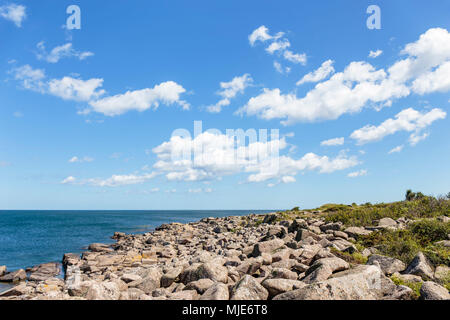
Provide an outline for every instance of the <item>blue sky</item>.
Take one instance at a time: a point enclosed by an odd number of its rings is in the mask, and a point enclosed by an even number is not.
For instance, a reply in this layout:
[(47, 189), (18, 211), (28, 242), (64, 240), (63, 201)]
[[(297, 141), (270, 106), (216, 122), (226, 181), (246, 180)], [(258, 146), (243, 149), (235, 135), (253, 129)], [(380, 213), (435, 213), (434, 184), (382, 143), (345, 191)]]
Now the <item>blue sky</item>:
[[(436, 195), (450, 192), (449, 148), (450, 28), (448, 1), (198, 1), (117, 1), (105, 3), (98, 1), (0, 1), (0, 96), (0, 209), (275, 209), (318, 206), (324, 203), (380, 202), (401, 199), (408, 188)], [(267, 171), (268, 156), (255, 163), (241, 162), (224, 164), (220, 161), (235, 154), (235, 147), (229, 147), (226, 129), (279, 129), (277, 170)], [(204, 143), (207, 162), (174, 161), (171, 154)], [(77, 4), (81, 11), (81, 29), (68, 30), (66, 7)], [(368, 5), (378, 5), (381, 11), (381, 29), (367, 29)], [(203, 131), (214, 128), (223, 133), (204, 133), (194, 138), (194, 121), (202, 121)], [(175, 129), (187, 129), (193, 137), (171, 138)], [(245, 150), (270, 145), (270, 140), (246, 143)]]

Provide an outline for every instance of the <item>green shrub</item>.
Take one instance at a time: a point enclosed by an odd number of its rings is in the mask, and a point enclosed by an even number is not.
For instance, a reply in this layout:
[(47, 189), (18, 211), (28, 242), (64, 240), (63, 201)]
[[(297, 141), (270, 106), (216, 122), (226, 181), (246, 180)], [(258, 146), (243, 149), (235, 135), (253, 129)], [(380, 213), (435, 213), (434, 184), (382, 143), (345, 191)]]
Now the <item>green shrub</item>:
[(408, 287), (412, 289), (414, 293), (414, 298), (417, 299), (420, 297), (420, 290), (422, 286), (423, 282), (420, 282), (404, 281), (394, 275), (392, 277), (391, 275), (391, 280), (397, 285), (403, 285)]
[(416, 238), (420, 241), (422, 245), (424, 245), (435, 242), (441, 240), (446, 240), (449, 233), (450, 235), (450, 223), (446, 223), (439, 221), (435, 219), (431, 220), (429, 219), (425, 219), (412, 223), (409, 228)]

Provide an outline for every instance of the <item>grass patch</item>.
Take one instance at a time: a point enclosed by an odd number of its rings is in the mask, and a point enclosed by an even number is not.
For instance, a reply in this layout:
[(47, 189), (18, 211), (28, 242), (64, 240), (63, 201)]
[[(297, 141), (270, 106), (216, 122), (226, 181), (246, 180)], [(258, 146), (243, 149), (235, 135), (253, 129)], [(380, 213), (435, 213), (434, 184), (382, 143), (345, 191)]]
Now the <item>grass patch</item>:
[(447, 234), (450, 233), (450, 224), (434, 220), (423, 220), (410, 224), (406, 230), (383, 230), (374, 232), (369, 235), (358, 238), (358, 242), (361, 246), (368, 247), (374, 247), (378, 249), (381, 254), (396, 258), (407, 264), (411, 261), (418, 252), (421, 250), (434, 265), (450, 265), (450, 251), (448, 248), (434, 244), (435, 241), (443, 240), (447, 238)]
[(360, 253), (361, 252), (355, 252), (351, 254), (347, 252), (344, 252), (340, 251), (333, 247), (331, 247), (331, 252), (338, 257), (349, 263), (358, 264), (364, 264), (367, 262), (368, 258)]
[(403, 285), (408, 287), (412, 289), (414, 293), (414, 298), (417, 299), (420, 297), (420, 290), (422, 286), (423, 282), (420, 282), (404, 281), (394, 275), (392, 277), (391, 275), (391, 280), (397, 285)]
[(408, 201), (402, 201), (390, 203), (355, 205), (351, 206), (343, 205), (335, 205), (327, 204), (318, 209), (326, 214), (325, 220), (329, 222), (341, 222), (348, 226), (364, 226), (373, 225), (376, 220), (387, 217), (394, 219), (405, 217), (410, 219), (431, 218), (443, 215), (450, 216), (450, 200), (442, 198), (428, 197), (424, 197), (419, 199)]

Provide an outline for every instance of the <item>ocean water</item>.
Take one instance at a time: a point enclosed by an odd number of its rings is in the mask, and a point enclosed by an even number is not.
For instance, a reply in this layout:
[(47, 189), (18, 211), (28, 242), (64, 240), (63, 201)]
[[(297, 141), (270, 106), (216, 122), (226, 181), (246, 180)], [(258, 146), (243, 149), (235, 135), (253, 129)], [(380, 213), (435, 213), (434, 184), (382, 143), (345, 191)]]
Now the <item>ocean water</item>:
[(24, 268), (47, 262), (60, 262), (64, 253), (72, 252), (76, 253), (84, 251), (89, 244), (94, 242), (111, 243), (115, 242), (111, 237), (115, 231), (129, 233), (145, 233), (164, 223), (178, 222), (183, 223), (193, 222), (205, 217), (220, 217), (234, 215), (246, 215), (252, 213), (265, 213), (270, 212), (274, 210), (225, 210), (210, 211), (204, 210), (197, 210), (170, 211), (165, 211), (0, 211), (0, 265), (6, 265), (9, 271), (20, 268)]

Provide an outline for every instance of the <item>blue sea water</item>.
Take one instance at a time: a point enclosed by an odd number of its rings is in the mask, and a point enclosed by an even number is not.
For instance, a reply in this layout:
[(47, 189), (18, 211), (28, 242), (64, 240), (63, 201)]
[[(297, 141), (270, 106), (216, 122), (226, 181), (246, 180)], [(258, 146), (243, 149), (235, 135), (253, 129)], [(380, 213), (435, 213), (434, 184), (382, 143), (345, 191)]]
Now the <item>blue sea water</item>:
[(24, 268), (47, 262), (60, 262), (64, 253), (74, 252), (75, 253), (84, 251), (89, 244), (94, 242), (109, 243), (115, 242), (110, 238), (116, 231), (128, 233), (145, 233), (164, 223), (178, 222), (183, 223), (193, 222), (205, 217), (220, 217), (234, 215), (246, 215), (252, 213), (264, 213), (274, 211), (270, 210), (263, 211), (259, 210), (219, 210), (147, 211), (4, 211), (0, 211), (0, 266), (5, 264), (10, 271), (20, 268)]

